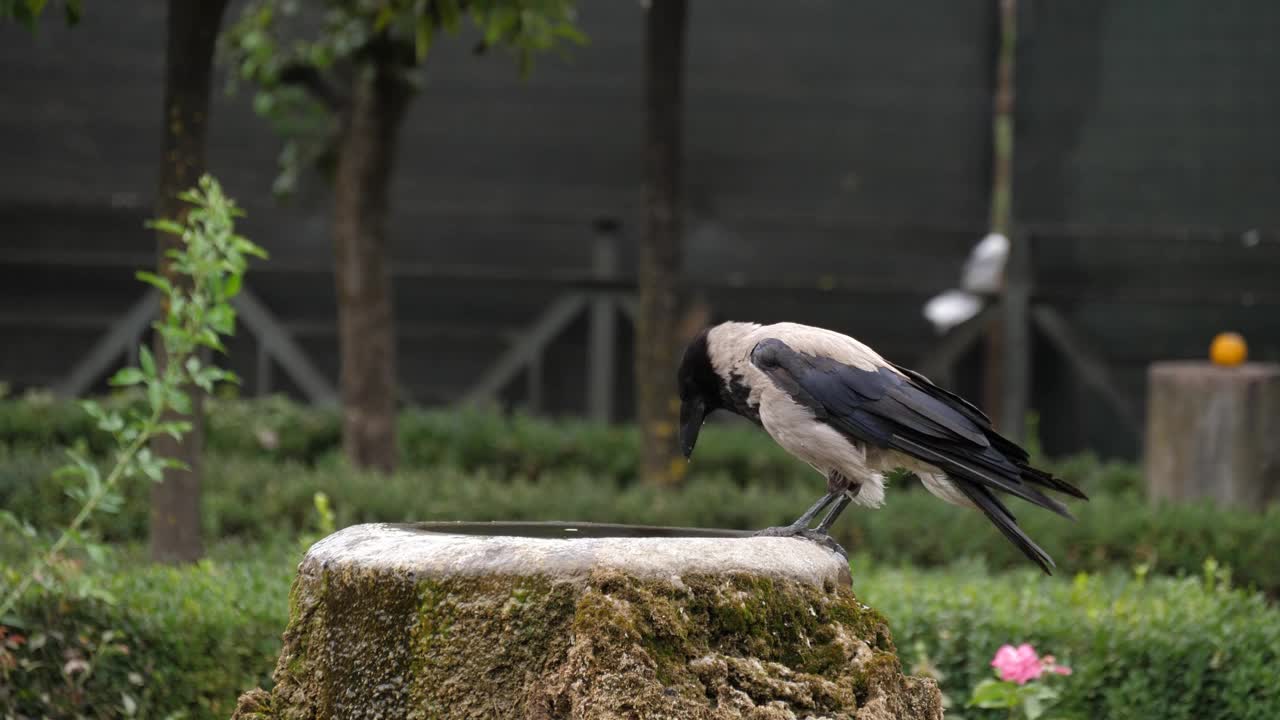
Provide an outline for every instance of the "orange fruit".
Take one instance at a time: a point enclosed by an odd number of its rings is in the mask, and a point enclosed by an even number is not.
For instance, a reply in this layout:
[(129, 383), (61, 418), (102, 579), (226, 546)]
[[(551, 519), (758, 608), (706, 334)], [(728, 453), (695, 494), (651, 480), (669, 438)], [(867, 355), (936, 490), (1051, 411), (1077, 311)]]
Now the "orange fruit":
[(1234, 366), (1239, 365), (1247, 359), (1247, 345), (1244, 339), (1240, 334), (1233, 332), (1219, 333), (1213, 340), (1210, 349), (1210, 357), (1213, 363), (1222, 366)]

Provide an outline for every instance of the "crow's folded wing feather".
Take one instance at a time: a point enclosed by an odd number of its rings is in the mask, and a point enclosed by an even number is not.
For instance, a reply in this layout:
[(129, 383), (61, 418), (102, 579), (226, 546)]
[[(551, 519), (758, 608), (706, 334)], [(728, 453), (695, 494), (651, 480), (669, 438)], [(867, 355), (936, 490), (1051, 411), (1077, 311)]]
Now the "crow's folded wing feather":
[(795, 351), (783, 341), (772, 337), (757, 344), (752, 353), (752, 362), (795, 401), (811, 409), (816, 417), (856, 440), (903, 453), (940, 468), (1028, 556), (1044, 567), (1047, 556), (1017, 528), (1012, 515), (990, 491), (1000, 490), (1070, 518), (1065, 505), (1041, 492), (1038, 486), (1085, 497), (1078, 489), (1044, 472), (1027, 466), (1027, 452), (994, 431), (987, 416), (968, 402), (936, 386), (917, 373), (886, 366), (872, 370), (855, 367), (828, 358)]

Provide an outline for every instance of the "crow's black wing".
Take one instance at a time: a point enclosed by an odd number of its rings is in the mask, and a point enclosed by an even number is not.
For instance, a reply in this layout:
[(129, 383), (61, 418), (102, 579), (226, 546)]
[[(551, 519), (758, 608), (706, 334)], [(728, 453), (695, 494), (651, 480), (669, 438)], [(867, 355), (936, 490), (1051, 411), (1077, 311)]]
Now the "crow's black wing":
[(982, 411), (960, 396), (935, 385), (923, 375), (915, 371), (895, 364), (893, 367), (908, 377), (914, 386), (937, 399), (951, 404), (956, 410), (965, 414), (985, 431), (988, 439), (993, 447), (1017, 465), (1023, 472), (1023, 480), (1082, 499), (1087, 500), (1087, 495), (1076, 487), (1049, 473), (1032, 467), (1028, 464), (1029, 456), (1026, 450), (994, 431), (990, 420)]
[(1027, 452), (993, 431), (989, 419), (973, 405), (933, 385), (917, 373), (902, 373), (888, 366), (865, 370), (824, 357), (797, 352), (780, 339), (767, 339), (758, 344), (752, 354), (752, 362), (793, 399), (811, 409), (816, 417), (858, 441), (904, 453), (940, 468), (1022, 551), (1048, 571), (1053, 562), (1015, 525), (1013, 516), (990, 490), (1000, 490), (1070, 518), (1065, 505), (1041, 492), (1036, 485), (1083, 496), (1077, 489), (1043, 472), (1026, 466)]

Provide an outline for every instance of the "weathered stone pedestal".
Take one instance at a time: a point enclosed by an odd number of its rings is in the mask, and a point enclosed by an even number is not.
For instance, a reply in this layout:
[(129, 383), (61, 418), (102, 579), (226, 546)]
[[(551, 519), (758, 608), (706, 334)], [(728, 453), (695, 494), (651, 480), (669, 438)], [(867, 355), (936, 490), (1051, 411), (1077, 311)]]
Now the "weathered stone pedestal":
[(301, 563), (291, 596), (291, 616), (270, 694), (259, 689), (241, 697), (236, 719), (387, 718), (760, 719), (820, 718), (930, 720), (942, 717), (940, 693), (932, 680), (903, 677), (884, 618), (854, 598), (847, 562), (834, 553), (806, 540), (740, 536), (673, 529), (559, 524), (364, 525), (347, 528), (315, 544)]
[(1145, 478), (1151, 499), (1190, 502), (1207, 499), (1223, 506), (1257, 510), (1280, 498), (1280, 365), (1256, 363), (1224, 368), (1207, 362), (1159, 362), (1149, 369), (1147, 424), (1145, 444)]

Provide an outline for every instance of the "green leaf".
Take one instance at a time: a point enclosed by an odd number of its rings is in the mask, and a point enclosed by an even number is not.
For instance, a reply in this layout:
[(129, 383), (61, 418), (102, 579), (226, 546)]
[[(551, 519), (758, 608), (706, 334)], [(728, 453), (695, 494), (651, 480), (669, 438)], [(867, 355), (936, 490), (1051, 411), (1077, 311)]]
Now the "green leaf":
[(163, 458), (160, 463), (163, 468), (181, 471), (190, 471), (191, 467), (183, 461), (173, 458)]
[(213, 385), (207, 375), (199, 375), (192, 378), (195, 385), (200, 389), (207, 393), (213, 393)]
[(99, 544), (90, 542), (86, 542), (83, 547), (92, 562), (96, 564), (100, 565), (106, 560), (106, 551), (105, 547)]
[(275, 97), (273, 93), (263, 91), (256, 94), (253, 101), (253, 107), (256, 114), (265, 117), (270, 116), (276, 105)]
[(417, 20), (415, 39), (416, 59), (420, 63), (426, 58), (431, 46), (434, 28), (431, 19), (428, 14), (422, 14)]
[(103, 431), (114, 434), (124, 428), (125, 422), (123, 417), (118, 412), (112, 412), (100, 419), (97, 426)]
[(139, 384), (146, 381), (146, 375), (139, 369), (134, 367), (125, 367), (120, 370), (109, 380), (109, 384), (116, 386), (130, 386)]
[(1018, 686), (1013, 683), (987, 678), (974, 687), (967, 706), (985, 708), (1010, 708), (1015, 707), (1019, 704)]
[(190, 414), (192, 410), (192, 405), (190, 397), (187, 393), (177, 388), (166, 388), (167, 392), (167, 396), (166, 401), (169, 407), (173, 408), (177, 412), (184, 415)]
[(239, 273), (228, 275), (224, 281), (223, 288), (224, 295), (229, 298), (234, 297), (239, 293), (242, 286), (243, 277)]
[(73, 464), (71, 465), (65, 465), (58, 467), (50, 475), (56, 479), (62, 479), (78, 477), (83, 477), (85, 471), (80, 466)]
[(225, 353), (225, 348), (221, 340), (216, 331), (212, 328), (204, 328), (199, 332), (195, 338), (196, 342), (217, 351)]
[(189, 421), (181, 420), (171, 421), (158, 423), (154, 431), (158, 434), (165, 434), (175, 439), (180, 441), (185, 433), (190, 432), (192, 425)]
[(269, 254), (267, 250), (249, 241), (245, 240), (243, 244), (238, 247), (239, 252), (263, 259), (269, 259)]
[(579, 45), (587, 45), (589, 41), (587, 36), (571, 23), (561, 23), (556, 26), (554, 33), (557, 37), (567, 40)]
[(1042, 682), (1035, 682), (1022, 686), (1020, 690), (1021, 702), (1027, 720), (1038, 720), (1044, 713), (1047, 708), (1058, 696), (1058, 692), (1052, 687)]
[(218, 334), (229, 335), (233, 333), (234, 329), (235, 313), (233, 308), (227, 304), (221, 304), (215, 306), (209, 310), (206, 319), (212, 330)]
[(151, 350), (145, 345), (141, 345), (139, 349), (139, 360), (143, 371), (149, 379), (157, 377), (157, 370), (155, 360)]
[(80, 403), (82, 410), (95, 420), (101, 420), (106, 413), (96, 401), (89, 400), (85, 400)]
[(160, 218), (147, 221), (144, 226), (159, 231), (180, 236), (185, 233), (185, 227), (181, 224), (169, 219)]
[(158, 410), (165, 407), (165, 397), (164, 386), (158, 381), (147, 382), (147, 393), (149, 406), (154, 410)]
[(174, 319), (175, 322), (184, 315), (190, 303), (181, 295), (173, 295), (170, 301), (169, 312), (169, 317)]
[(138, 470), (147, 477), (156, 482), (163, 481), (163, 470), (164, 468), (163, 459), (155, 457), (149, 448), (141, 448), (135, 457), (135, 464)]

